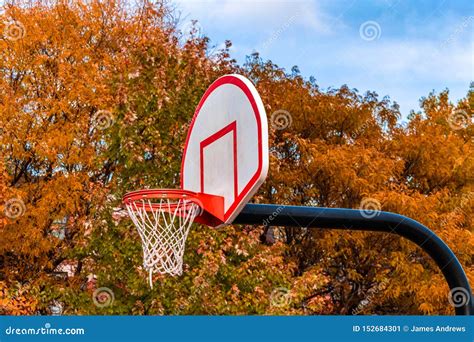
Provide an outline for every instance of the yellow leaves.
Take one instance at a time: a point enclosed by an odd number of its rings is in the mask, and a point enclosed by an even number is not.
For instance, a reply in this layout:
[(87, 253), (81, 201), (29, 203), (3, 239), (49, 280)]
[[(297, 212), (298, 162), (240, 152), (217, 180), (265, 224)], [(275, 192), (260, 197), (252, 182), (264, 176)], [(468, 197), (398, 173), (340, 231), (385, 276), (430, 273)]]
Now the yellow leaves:
[(354, 281), (358, 282), (362, 281), (364, 277), (359, 273), (355, 270), (351, 269), (347, 272), (349, 279), (350, 279)]
[(430, 304), (425, 302), (426, 303), (421, 303), (419, 306), (419, 310), (423, 312), (425, 314), (433, 314), (435, 312), (435, 308)]
[(21, 288), (21, 287), (14, 290), (10, 287), (4, 282), (0, 281), (0, 314), (7, 315), (29, 315), (34, 314), (38, 303), (37, 299), (25, 293), (27, 289)]

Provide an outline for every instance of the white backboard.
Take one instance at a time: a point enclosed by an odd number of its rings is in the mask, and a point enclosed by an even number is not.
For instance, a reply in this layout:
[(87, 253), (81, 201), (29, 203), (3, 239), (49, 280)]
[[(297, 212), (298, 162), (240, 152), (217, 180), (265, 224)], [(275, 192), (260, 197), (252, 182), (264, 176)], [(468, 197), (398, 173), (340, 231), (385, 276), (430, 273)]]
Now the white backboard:
[(230, 224), (264, 181), (268, 170), (268, 124), (263, 104), (253, 84), (243, 76), (234, 74), (220, 77), (207, 89), (196, 110), (189, 129), (184, 151), (181, 169), (181, 189), (224, 197), (224, 222)]

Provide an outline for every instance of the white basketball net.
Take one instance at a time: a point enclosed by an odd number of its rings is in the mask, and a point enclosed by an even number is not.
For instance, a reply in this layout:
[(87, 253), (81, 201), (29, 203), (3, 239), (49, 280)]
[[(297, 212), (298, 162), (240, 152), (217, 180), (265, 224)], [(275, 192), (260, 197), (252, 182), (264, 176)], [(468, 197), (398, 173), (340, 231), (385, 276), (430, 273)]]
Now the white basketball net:
[(182, 274), (184, 250), (186, 241), (190, 227), (193, 222), (195, 217), (200, 214), (201, 208), (196, 202), (185, 199), (176, 199), (164, 198), (152, 203), (149, 199), (129, 202), (126, 205), (128, 213), (137, 228), (142, 241), (143, 252), (144, 260), (143, 264), (145, 269), (149, 272), (149, 279), (150, 287), (153, 288), (152, 277), (153, 273), (168, 274), (174, 276)]

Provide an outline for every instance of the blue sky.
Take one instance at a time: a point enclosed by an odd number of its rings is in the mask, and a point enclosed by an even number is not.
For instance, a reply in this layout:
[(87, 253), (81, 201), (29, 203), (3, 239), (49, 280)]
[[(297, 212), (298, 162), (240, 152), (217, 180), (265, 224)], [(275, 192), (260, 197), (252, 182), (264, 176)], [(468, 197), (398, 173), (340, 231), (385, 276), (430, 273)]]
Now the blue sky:
[(186, 28), (190, 20), (198, 20), (200, 31), (211, 39), (212, 44), (220, 47), (227, 38), (233, 42), (232, 55), (240, 63), (244, 63), (245, 56), (257, 50), (264, 59), (269, 59), (288, 70), (294, 65), (298, 66), (304, 77), (314, 76), (321, 88), (338, 87), (345, 84), (362, 92), (373, 89), (381, 96), (388, 95), (400, 104), (402, 114), (405, 118), (412, 109), (419, 110), (419, 99), (433, 90), (438, 92), (448, 87), (453, 102), (466, 95), (474, 74), (473, 49), (474, 21), (474, 0), (449, 1), (445, 0), (420, 1), (394, 0), (355, 1), (265, 0), (256, 1), (218, 0), (178, 0), (173, 2), (181, 13), (181, 27)]

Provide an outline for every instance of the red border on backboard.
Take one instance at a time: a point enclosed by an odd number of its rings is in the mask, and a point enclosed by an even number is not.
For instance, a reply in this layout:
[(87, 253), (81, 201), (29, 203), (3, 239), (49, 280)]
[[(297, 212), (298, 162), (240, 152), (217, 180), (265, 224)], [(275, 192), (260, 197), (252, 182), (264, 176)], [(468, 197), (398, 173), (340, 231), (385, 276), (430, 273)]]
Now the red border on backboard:
[[(251, 91), (245, 83), (238, 77), (231, 75), (227, 75), (218, 79), (214, 82), (211, 85), (206, 91), (199, 103), (196, 110), (189, 128), (185, 144), (184, 149), (181, 167), (181, 176), (180, 174), (181, 187), (183, 190), (184, 161), (185, 163), (187, 149), (191, 133), (195, 122), (204, 103), (211, 93), (221, 85), (230, 84), (237, 86), (244, 92), (252, 107), (257, 124), (258, 140), (258, 167), (255, 173), (242, 191), (238, 194), (236, 199), (232, 205), (224, 214), (224, 219), (225, 223), (241, 203), (246, 194), (249, 192), (253, 185), (255, 185), (259, 179), (262, 172), (263, 165), (262, 136), (262, 124), (260, 118), (260, 113), (255, 99)], [(233, 167), (237, 167), (235, 163)]]
[(229, 133), (233, 133), (233, 166), (234, 188), (234, 202), (237, 197), (238, 193), (238, 176), (237, 143), (237, 125), (235, 120), (233, 122), (207, 138), (200, 143), (200, 175), (201, 193), (206, 193), (204, 187), (204, 148), (210, 145), (215, 142)]

